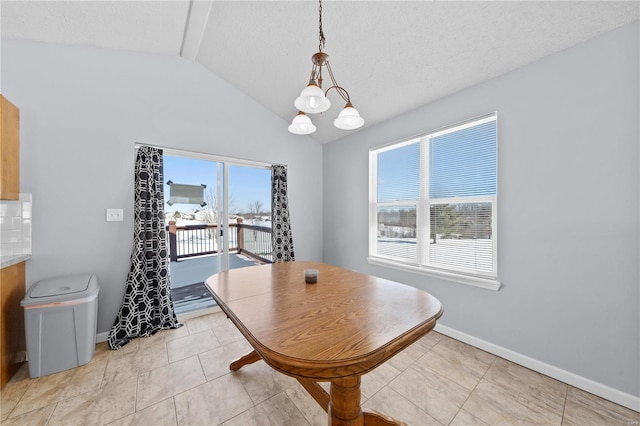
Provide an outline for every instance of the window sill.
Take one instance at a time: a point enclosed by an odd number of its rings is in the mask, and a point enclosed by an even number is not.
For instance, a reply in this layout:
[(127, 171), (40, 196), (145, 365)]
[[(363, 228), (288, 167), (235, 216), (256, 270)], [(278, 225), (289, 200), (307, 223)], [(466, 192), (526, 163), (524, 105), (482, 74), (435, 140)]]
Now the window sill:
[(498, 280), (475, 277), (441, 271), (432, 270), (414, 266), (402, 264), (388, 260), (375, 257), (368, 257), (367, 259), (368, 263), (407, 272), (415, 273), (441, 279), (496, 291), (500, 290), (501, 284)]

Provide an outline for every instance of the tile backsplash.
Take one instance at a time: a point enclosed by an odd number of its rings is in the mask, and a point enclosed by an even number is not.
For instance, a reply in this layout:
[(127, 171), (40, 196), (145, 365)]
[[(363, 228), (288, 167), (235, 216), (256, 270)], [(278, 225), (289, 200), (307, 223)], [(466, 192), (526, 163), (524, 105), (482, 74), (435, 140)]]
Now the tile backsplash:
[(20, 199), (15, 201), (11, 200), (0, 200), (0, 256), (14, 256), (18, 255), (31, 254), (32, 246), (32, 194), (24, 194), (20, 194)]

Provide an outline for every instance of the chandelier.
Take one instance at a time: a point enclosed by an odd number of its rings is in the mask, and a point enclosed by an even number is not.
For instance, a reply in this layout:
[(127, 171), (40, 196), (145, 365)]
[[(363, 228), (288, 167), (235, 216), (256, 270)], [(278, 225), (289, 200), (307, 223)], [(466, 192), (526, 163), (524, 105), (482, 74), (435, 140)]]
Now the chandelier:
[[(319, 51), (312, 56), (312, 67), (308, 85), (302, 91), (299, 97), (295, 98), (294, 105), (298, 112), (288, 129), (291, 133), (305, 135), (310, 134), (316, 131), (316, 127), (306, 114), (313, 114), (325, 112), (330, 108), (331, 103), (327, 96), (329, 90), (334, 89), (347, 104), (334, 121), (336, 127), (343, 130), (351, 130), (359, 128), (364, 124), (364, 120), (353, 106), (348, 92), (342, 87), (338, 85), (329, 63), (329, 56), (323, 52), (325, 41), (322, 25), (322, 0), (319, 0)], [(331, 80), (332, 85), (326, 91), (322, 90), (323, 68), (325, 68)]]

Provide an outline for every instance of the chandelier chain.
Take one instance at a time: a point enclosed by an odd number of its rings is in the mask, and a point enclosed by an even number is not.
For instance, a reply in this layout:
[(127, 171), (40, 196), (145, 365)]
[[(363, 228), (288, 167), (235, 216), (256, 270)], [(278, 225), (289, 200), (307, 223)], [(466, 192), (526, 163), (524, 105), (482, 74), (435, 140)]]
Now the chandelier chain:
[(323, 32), (322, 21), (322, 0), (319, 0), (319, 50), (321, 53), (325, 45), (325, 37)]

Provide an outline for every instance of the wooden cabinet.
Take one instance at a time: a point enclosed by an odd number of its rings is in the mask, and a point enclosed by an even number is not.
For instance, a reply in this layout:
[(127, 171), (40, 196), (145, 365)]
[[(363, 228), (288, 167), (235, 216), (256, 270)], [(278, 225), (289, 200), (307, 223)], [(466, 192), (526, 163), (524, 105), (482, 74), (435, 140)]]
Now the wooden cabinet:
[(26, 350), (24, 316), (20, 303), (25, 294), (25, 261), (0, 270), (0, 388), (4, 386), (17, 371), (26, 359)]
[(19, 137), (20, 133), (19, 124), (19, 109), (0, 94), (0, 182), (0, 199), (11, 200), (18, 200), (20, 189), (19, 180)]
[[(25, 261), (0, 269), (0, 389), (5, 385), (26, 359), (26, 350), (24, 316), (20, 303), (25, 294)], [(19, 172), (19, 152), (20, 148), (19, 139), (20, 134), (19, 121), (19, 109), (0, 94), (0, 200), (18, 200), (20, 191)]]

